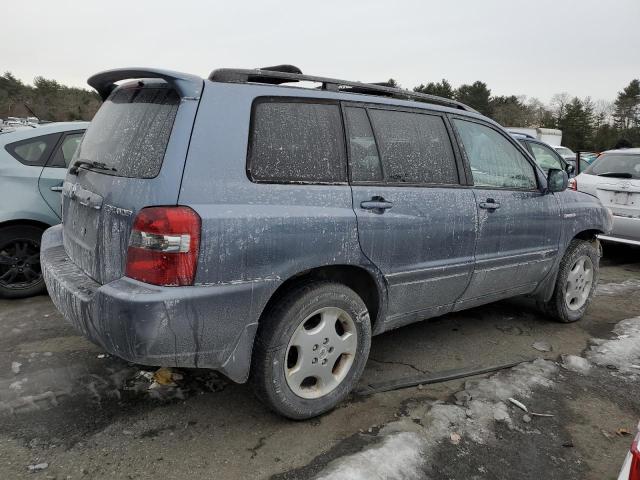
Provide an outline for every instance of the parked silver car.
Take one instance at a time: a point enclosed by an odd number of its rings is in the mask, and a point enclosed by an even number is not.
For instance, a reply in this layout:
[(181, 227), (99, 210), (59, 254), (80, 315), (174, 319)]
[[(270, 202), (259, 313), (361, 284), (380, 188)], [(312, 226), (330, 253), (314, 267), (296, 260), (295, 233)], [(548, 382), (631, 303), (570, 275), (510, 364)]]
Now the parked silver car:
[(612, 233), (605, 235), (601, 235), (599, 239), (636, 245), (640, 245), (640, 148), (630, 148), (603, 152), (594, 163), (574, 179), (570, 179), (570, 188), (597, 196), (605, 207), (609, 208), (613, 215), (614, 220)]
[(68, 165), (87, 127), (89, 122), (59, 122), (33, 128), (23, 128), (0, 135), (0, 191), (3, 199), (0, 203), (0, 298), (19, 298), (34, 295), (44, 291), (45, 287), (40, 268), (39, 256), (41, 236), (45, 229), (59, 223), (61, 218), (61, 192)]

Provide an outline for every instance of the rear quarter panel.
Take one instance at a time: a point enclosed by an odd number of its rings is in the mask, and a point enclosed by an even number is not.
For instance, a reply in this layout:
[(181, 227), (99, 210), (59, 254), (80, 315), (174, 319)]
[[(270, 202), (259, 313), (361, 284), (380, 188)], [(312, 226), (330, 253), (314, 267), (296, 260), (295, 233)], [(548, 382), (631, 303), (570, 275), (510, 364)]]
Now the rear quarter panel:
[(300, 272), (319, 266), (368, 263), (363, 256), (358, 242), (356, 218), (352, 206), (351, 191), (349, 185), (305, 185), (252, 183), (246, 175), (246, 162), (252, 101), (258, 96), (271, 95), (283, 95), (283, 89), (278, 87), (256, 87), (206, 82), (192, 137), (179, 197), (179, 203), (193, 207), (202, 217), (202, 238), (196, 283), (203, 285), (268, 281), (273, 283), (271, 292), (282, 282)]

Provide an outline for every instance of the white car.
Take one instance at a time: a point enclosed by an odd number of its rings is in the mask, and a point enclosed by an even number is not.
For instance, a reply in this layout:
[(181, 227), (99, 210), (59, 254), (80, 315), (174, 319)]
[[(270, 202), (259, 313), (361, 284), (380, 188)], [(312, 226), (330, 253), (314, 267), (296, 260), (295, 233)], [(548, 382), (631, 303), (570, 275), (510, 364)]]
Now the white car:
[(618, 478), (618, 480), (640, 480), (640, 431), (635, 438), (629, 451), (626, 457)]
[(614, 219), (612, 232), (608, 235), (600, 235), (599, 239), (636, 245), (640, 245), (640, 148), (631, 148), (627, 149), (605, 151), (582, 173), (569, 181), (569, 188), (590, 194), (599, 198), (604, 206), (610, 210)]
[(561, 157), (566, 161), (575, 167), (576, 157), (577, 156), (575, 152), (568, 148), (563, 146), (555, 145), (556, 146), (552, 146)]

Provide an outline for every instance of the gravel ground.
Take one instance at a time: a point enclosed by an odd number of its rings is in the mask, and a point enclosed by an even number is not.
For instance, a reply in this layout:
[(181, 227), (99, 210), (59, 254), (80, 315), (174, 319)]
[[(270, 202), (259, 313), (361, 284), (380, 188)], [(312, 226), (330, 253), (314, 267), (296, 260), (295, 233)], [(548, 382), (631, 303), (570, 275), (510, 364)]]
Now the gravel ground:
[[(599, 339), (618, 339), (612, 330), (623, 320), (640, 316), (640, 249), (606, 245), (599, 293), (583, 321), (565, 326), (545, 319), (524, 299), (505, 301), (413, 325), (375, 337), (362, 385), (448, 369), (525, 361), (520, 367), (492, 374), (361, 397), (353, 396), (333, 412), (308, 422), (291, 422), (274, 415), (255, 400), (247, 386), (233, 384), (209, 371), (181, 370), (176, 386), (150, 389), (149, 372), (105, 354), (66, 325), (46, 296), (20, 301), (0, 301), (0, 478), (142, 478), (268, 478), (295, 479), (320, 478), (575, 479), (614, 479), (632, 440), (619, 429), (634, 431), (640, 414), (640, 385), (632, 367), (623, 368), (617, 360), (602, 361), (579, 374), (580, 360), (566, 360), (572, 371), (561, 366), (563, 354), (596, 359), (587, 352), (599, 346)], [(507, 393), (533, 412), (554, 415), (548, 418), (528, 415), (505, 397)], [(627, 338), (626, 352), (635, 344)], [(547, 360), (530, 363), (536, 357)]]

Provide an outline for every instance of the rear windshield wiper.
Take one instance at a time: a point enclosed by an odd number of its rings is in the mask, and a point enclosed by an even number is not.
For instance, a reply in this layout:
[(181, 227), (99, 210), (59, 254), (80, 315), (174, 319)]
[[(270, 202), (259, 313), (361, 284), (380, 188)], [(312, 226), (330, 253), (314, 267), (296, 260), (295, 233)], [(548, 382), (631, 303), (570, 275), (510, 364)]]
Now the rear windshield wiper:
[(109, 166), (104, 163), (95, 161), (83, 160), (76, 160), (72, 165), (69, 170), (69, 174), (77, 175), (78, 171), (80, 167), (85, 166), (92, 168), (116, 172), (116, 168)]
[(629, 179), (633, 178), (633, 175), (629, 173), (621, 172), (604, 172), (606, 173), (597, 174), (597, 176), (606, 177), (620, 178)]

